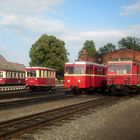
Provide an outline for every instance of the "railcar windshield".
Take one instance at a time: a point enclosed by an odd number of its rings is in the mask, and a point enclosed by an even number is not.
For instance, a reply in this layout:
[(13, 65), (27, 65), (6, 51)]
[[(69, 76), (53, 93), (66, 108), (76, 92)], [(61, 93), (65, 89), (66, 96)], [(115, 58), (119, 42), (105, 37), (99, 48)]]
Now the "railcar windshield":
[(0, 72), (0, 77), (3, 77), (3, 72)]
[(74, 74), (84, 74), (84, 67), (82, 66), (75, 66), (74, 69)]
[(131, 72), (131, 68), (130, 64), (111, 64), (110, 66), (109, 64), (108, 71), (112, 73), (123, 74), (129, 74)]
[(116, 72), (116, 65), (112, 64), (111, 65), (110, 64), (108, 68), (110, 69), (108, 69), (110, 73), (111, 72)]
[(121, 65), (117, 65), (117, 74), (122, 74), (123, 72), (123, 65), (119, 64)]
[(27, 77), (36, 77), (36, 71), (34, 70), (27, 70)]
[(65, 73), (68, 74), (73, 74), (74, 70), (74, 67), (72, 66), (66, 66)]
[(82, 66), (66, 66), (65, 73), (66, 74), (84, 74), (84, 67)]
[(130, 64), (125, 64), (123, 70), (123, 74), (129, 74), (131, 72), (131, 68)]

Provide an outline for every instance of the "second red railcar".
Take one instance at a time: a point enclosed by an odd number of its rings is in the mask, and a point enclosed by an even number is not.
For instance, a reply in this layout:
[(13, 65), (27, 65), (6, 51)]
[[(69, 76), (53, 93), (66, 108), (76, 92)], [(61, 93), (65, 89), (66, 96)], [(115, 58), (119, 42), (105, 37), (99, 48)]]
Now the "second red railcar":
[(87, 91), (89, 89), (93, 89), (102, 88), (102, 89), (106, 87), (106, 66), (99, 64), (90, 62), (82, 61), (77, 61), (73, 63), (71, 63), (69, 62), (65, 64), (64, 84), (64, 86), (66, 89), (70, 89), (74, 91), (78, 91), (83, 92)]
[(131, 91), (138, 91), (140, 86), (140, 62), (138, 62), (138, 61), (125, 58), (126, 59), (122, 58), (122, 59), (113, 60), (108, 62), (107, 67), (107, 83), (108, 87), (112, 94), (126, 94), (126, 95)]
[(55, 79), (56, 73), (55, 69), (44, 67), (27, 67), (26, 70), (26, 77), (25, 81), (26, 83), (26, 87), (29, 87), (31, 90), (42, 89), (40, 90), (45, 89), (52, 89), (50, 88), (55, 87)]

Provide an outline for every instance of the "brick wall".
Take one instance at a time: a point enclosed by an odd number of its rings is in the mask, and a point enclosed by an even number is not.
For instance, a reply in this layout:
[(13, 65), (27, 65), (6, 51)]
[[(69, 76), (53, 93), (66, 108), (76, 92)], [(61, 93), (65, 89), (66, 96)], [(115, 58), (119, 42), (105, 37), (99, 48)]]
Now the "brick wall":
[(113, 58), (126, 58), (137, 59), (135, 60), (140, 61), (140, 51), (136, 51), (128, 49), (126, 50), (117, 50), (113, 52), (105, 53), (106, 54), (96, 56), (92, 58), (87, 56), (89, 55), (86, 53), (86, 55), (84, 55), (82, 54), (80, 58), (80, 60), (93, 62), (102, 63), (106, 64), (107, 62), (108, 61), (112, 59)]

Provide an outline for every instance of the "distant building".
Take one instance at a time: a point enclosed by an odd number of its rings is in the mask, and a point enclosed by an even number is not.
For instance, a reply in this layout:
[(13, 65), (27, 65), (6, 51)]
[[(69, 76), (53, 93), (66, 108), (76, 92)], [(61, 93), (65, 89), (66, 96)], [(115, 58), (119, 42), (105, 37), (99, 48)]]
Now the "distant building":
[(134, 59), (138, 61), (140, 61), (140, 51), (137, 51), (129, 49), (124, 49), (126, 50), (118, 50), (111, 52), (106, 53), (99, 55), (98, 55), (94, 57), (88, 57), (88, 52), (87, 54), (86, 50), (84, 50), (80, 57), (80, 60), (83, 61), (88, 61), (93, 62), (102, 63), (106, 64), (107, 62), (108, 61), (115, 58), (127, 58)]
[(15, 71), (25, 71), (25, 65), (17, 63), (12, 62), (8, 62), (1, 54), (0, 56), (0, 70), (4, 70)]
[(88, 54), (89, 53), (85, 50), (84, 49), (81, 55), (79, 60), (82, 61), (96, 62), (97, 62), (97, 58), (98, 60), (97, 56), (93, 57), (89, 57)]

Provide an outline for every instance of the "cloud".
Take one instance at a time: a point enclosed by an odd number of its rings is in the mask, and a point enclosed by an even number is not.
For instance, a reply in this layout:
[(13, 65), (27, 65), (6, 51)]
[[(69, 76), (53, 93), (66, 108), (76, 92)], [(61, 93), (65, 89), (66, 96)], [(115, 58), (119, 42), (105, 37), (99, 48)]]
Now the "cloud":
[(23, 0), (25, 1), (20, 0), (16, 0), (11, 3), (11, 1), (10, 0), (6, 0), (2, 2), (0, 6), (0, 26), (2, 30), (5, 30), (11, 33), (13, 33), (21, 36), (24, 37), (38, 36), (38, 35), (46, 33), (51, 34), (60, 34), (60, 32), (63, 33), (69, 31), (61, 20), (57, 20), (53, 18), (48, 16), (49, 15), (48, 12), (52, 12), (51, 13), (57, 9), (53, 7), (63, 2), (65, 1), (63, 0), (39, 0)]
[(37, 14), (42, 13), (44, 11), (51, 11), (54, 6), (63, 2), (65, 1), (63, 0), (40, 0), (42, 1), (38, 0), (15, 0), (11, 2), (11, 0), (3, 0), (5, 1), (0, 0), (1, 1), (0, 8), (0, 15), (6, 15), (11, 13), (14, 14), (18, 15), (17, 14), (21, 15), (22, 13), (22, 15)]
[(136, 2), (130, 5), (124, 6), (122, 7), (122, 11), (121, 14), (123, 15), (127, 15), (125, 16), (132, 14), (139, 13), (140, 11), (140, 0), (137, 0)]
[(47, 18), (31, 17), (21, 17), (14, 15), (9, 15), (2, 18), (1, 17), (0, 24), (1, 26), (8, 31), (13, 32), (16, 34), (23, 36), (29, 37), (30, 36), (35, 36), (39, 34), (40, 34), (48, 33), (53, 34), (51, 33), (56, 34), (67, 32), (69, 31), (69, 29), (65, 27), (64, 23), (60, 20), (58, 20)]

